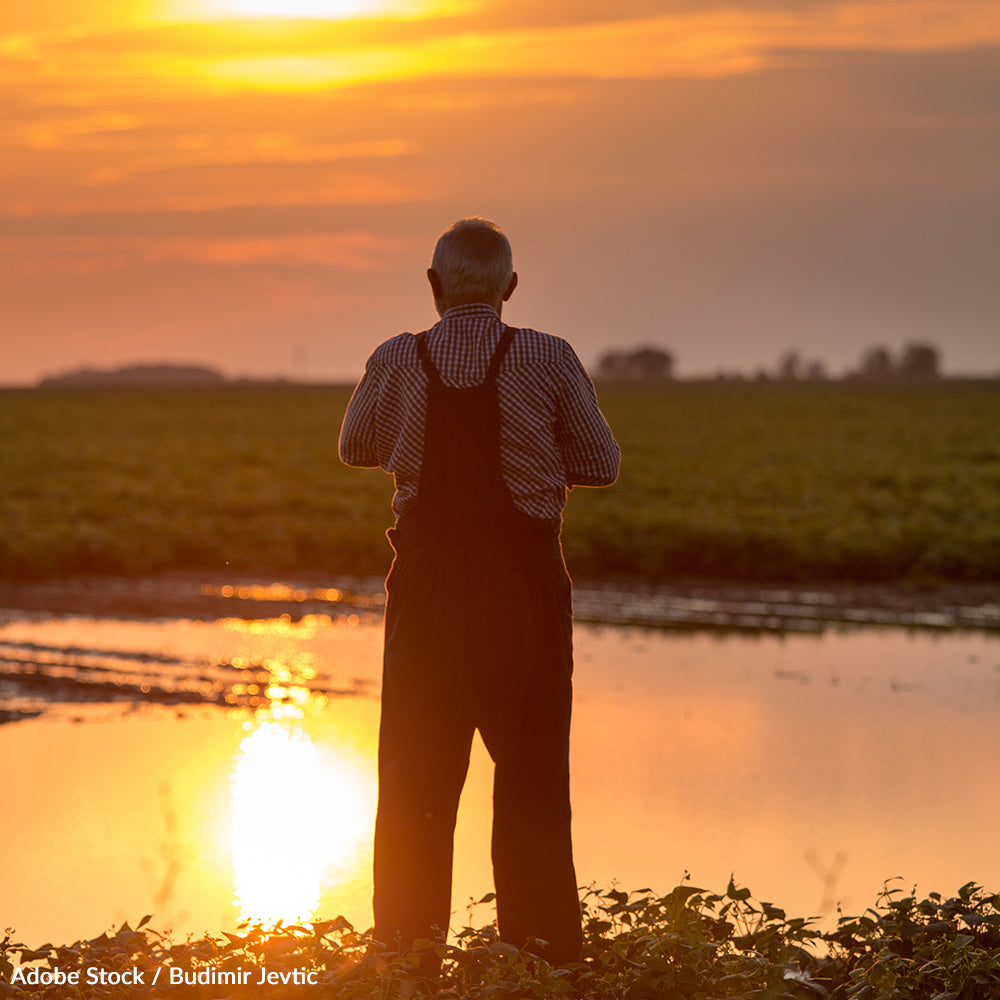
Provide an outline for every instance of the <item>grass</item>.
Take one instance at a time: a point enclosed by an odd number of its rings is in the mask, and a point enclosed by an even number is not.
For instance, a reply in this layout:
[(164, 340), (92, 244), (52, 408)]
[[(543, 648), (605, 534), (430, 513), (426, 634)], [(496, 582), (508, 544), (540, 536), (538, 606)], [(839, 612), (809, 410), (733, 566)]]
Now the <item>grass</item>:
[[(685, 578), (757, 583), (886, 583), (986, 582), (1000, 579), (1000, 382), (939, 382), (906, 383), (674, 384), (662, 388), (601, 390), (601, 404), (624, 450), (621, 479), (611, 490), (575, 490), (567, 509), (564, 545), (571, 573), (579, 579), (624, 578), (659, 583)], [(391, 479), (377, 470), (346, 470), (336, 458), (336, 441), (350, 389), (340, 387), (284, 386), (224, 386), (181, 390), (9, 390), (0, 392), (0, 579), (14, 581), (83, 573), (146, 574), (182, 570), (219, 574), (296, 575), (375, 575), (386, 571)]]
[[(376, 1000), (414, 997), (462, 1000), (723, 1000), (991, 1000), (1000, 994), (1000, 896), (969, 882), (948, 899), (934, 892), (923, 900), (886, 887), (875, 906), (860, 917), (842, 917), (835, 931), (820, 933), (804, 918), (789, 918), (778, 906), (754, 902), (749, 891), (730, 882), (726, 893), (714, 893), (684, 883), (660, 898), (648, 890), (587, 892), (582, 901), (585, 930), (584, 959), (576, 965), (555, 969), (531, 954), (497, 942), (493, 925), (462, 930), (455, 945), (435, 945), (443, 964), (439, 977), (421, 980), (414, 971), (421, 953), (379, 953), (342, 918), (267, 931), (257, 928), (175, 944), (141, 920), (135, 931), (126, 924), (111, 934), (65, 946), (28, 949), (8, 935), (0, 942), (0, 996), (113, 1000), (126, 997), (175, 998), (318, 996), (331, 1000)], [(15, 960), (36, 970), (36, 982), (15, 981)], [(63, 977), (77, 972), (79, 983), (51, 982), (57, 968)], [(142, 975), (142, 987), (133, 986), (136, 971)]]
[(681, 385), (668, 389), (608, 394), (603, 405), (626, 455), (620, 480), (614, 491), (588, 491), (576, 499), (568, 551), (585, 565), (603, 564), (606, 571), (658, 580), (687, 575), (728, 580), (780, 582), (840, 581), (858, 583), (997, 580), (1000, 568), (1000, 383), (940, 383), (887, 384), (853, 383), (743, 385)]

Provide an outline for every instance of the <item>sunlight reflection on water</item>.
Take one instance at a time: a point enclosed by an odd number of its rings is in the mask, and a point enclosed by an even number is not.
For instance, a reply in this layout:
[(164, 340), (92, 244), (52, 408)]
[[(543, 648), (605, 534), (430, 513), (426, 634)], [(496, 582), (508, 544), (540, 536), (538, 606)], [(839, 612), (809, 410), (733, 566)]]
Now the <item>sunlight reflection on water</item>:
[(344, 865), (363, 850), (370, 830), (370, 818), (360, 786), (360, 777), (343, 761), (322, 753), (294, 717), (267, 718), (268, 713), (254, 722), (245, 724), (250, 730), (240, 743), (232, 774), (233, 863), (235, 874), (235, 902), (242, 920), (272, 926), (276, 923), (307, 920), (316, 915), (325, 878), (334, 864)]

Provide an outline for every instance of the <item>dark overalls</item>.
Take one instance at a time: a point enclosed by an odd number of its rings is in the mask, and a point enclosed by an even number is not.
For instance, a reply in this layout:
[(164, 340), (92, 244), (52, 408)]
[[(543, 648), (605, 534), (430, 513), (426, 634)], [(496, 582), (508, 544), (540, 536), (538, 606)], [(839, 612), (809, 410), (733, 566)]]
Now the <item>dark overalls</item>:
[(388, 577), (379, 757), (379, 795), (374, 848), (374, 907), (376, 940), (406, 946), (416, 938), (443, 939), (449, 926), (453, 839), (458, 804), (477, 727), (494, 762), (492, 855), (500, 937), (518, 947), (533, 937), (550, 943), (542, 954), (556, 965), (580, 959), (581, 923), (570, 836), (569, 765), (572, 656), (570, 584), (562, 558), (558, 523), (530, 517), (515, 507), (500, 470), (500, 416), (496, 375), (515, 331), (506, 327), (482, 384), (465, 389), (447, 388), (427, 357), (423, 336), (418, 342), (419, 357), (429, 380), (424, 448), (417, 504), (388, 534), (396, 554)]

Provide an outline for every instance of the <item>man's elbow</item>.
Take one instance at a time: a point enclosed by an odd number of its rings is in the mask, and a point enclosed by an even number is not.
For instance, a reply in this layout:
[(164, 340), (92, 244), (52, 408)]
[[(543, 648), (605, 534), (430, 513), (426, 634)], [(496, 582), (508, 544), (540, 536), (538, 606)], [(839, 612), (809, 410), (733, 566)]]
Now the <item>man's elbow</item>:
[(594, 453), (580, 460), (567, 463), (567, 485), (571, 487), (577, 486), (588, 487), (605, 487), (613, 485), (618, 479), (621, 455), (620, 448), (613, 443), (601, 453)]
[(611, 486), (617, 481), (620, 470), (621, 453), (619, 447), (614, 443), (605, 458), (603, 463), (599, 463), (597, 468), (598, 480), (595, 485), (601, 487)]
[(341, 442), (338, 450), (338, 454), (341, 462), (348, 467), (357, 468), (373, 468), (378, 467), (379, 463), (374, 455), (363, 449), (353, 448)]
[(593, 485), (596, 487), (609, 487), (615, 484), (618, 478), (618, 473), (616, 471), (597, 480)]
[(608, 469), (596, 471), (590, 471), (573, 476), (568, 484), (571, 488), (575, 486), (597, 488), (612, 486), (618, 479), (618, 466), (613, 469)]

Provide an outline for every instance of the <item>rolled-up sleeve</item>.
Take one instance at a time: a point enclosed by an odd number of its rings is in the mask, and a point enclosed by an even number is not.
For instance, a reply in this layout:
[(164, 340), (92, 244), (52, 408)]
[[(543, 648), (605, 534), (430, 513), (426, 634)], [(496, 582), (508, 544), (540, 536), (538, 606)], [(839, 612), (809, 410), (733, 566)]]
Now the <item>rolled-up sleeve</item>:
[(369, 359), (365, 373), (355, 389), (347, 408), (340, 433), (338, 449), (341, 461), (350, 467), (371, 468), (379, 466), (376, 443), (376, 408), (379, 392), (379, 368)]
[(579, 486), (601, 487), (613, 484), (617, 478), (620, 464), (620, 449), (598, 405), (593, 383), (571, 346), (567, 342), (559, 395), (561, 428), (560, 443), (568, 487)]

